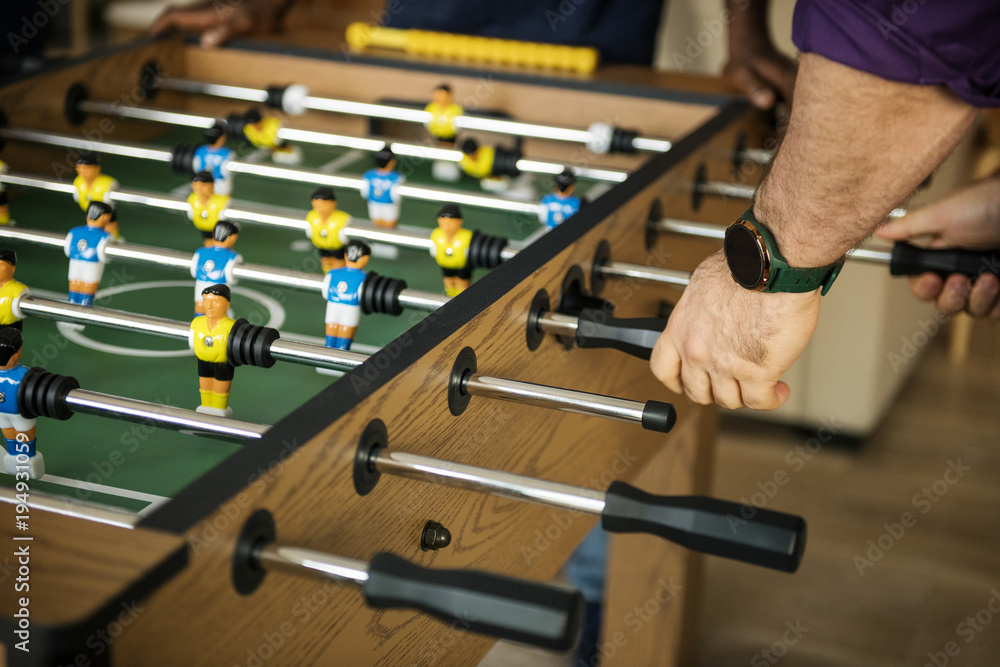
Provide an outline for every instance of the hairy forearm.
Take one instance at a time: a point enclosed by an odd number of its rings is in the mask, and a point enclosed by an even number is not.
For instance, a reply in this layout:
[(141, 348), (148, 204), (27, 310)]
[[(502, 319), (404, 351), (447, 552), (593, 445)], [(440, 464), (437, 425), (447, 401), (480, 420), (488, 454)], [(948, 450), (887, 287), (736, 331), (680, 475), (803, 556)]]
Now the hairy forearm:
[(896, 83), (835, 63), (815, 54), (806, 54), (801, 60), (787, 133), (768, 173), (760, 185), (754, 207), (756, 217), (772, 231), (782, 253), (792, 266), (810, 267), (831, 264), (873, 231), (933, 170), (958, 143), (975, 115), (975, 110), (942, 88)]

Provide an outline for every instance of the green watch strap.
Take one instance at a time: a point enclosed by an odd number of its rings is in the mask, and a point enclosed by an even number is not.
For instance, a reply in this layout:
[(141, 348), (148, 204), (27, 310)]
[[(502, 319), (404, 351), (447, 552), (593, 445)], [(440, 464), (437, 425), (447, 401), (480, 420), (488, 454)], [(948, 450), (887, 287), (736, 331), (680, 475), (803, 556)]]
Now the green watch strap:
[(754, 217), (752, 206), (740, 218), (751, 223), (765, 241), (770, 261), (770, 277), (761, 291), (768, 292), (800, 293), (809, 292), (821, 287), (821, 295), (826, 295), (843, 267), (844, 259), (833, 264), (821, 267), (807, 268), (795, 268), (790, 266), (781, 254), (772, 233)]

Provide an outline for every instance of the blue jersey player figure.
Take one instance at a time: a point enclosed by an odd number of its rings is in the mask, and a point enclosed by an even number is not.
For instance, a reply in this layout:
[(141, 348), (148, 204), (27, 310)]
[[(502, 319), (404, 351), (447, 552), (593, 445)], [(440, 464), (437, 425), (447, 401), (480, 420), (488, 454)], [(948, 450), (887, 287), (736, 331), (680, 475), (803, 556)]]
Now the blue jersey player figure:
[(349, 350), (360, 320), (361, 310), (361, 290), (367, 274), (364, 270), (371, 256), (371, 248), (362, 241), (352, 240), (345, 246), (345, 267), (332, 269), (327, 273), (324, 282), (323, 293), (328, 302), (326, 313), (326, 347), (344, 350)]
[(390, 148), (387, 146), (374, 154), (376, 168), (366, 171), (363, 175), (360, 189), (361, 195), (368, 203), (369, 218), (376, 227), (395, 228), (399, 219), (400, 201), (399, 188), (404, 180), (400, 173), (395, 170), (396, 158)]
[(18, 396), (21, 382), (29, 368), (19, 363), (22, 353), (22, 337), (19, 330), (12, 328), (0, 329), (0, 425), (6, 445), (6, 451), (3, 458), (4, 470), (22, 480), (26, 477), (36, 479), (44, 476), (44, 457), (36, 451), (36, 419), (26, 418), (20, 414), (18, 406)]
[(86, 225), (72, 228), (67, 235), (63, 251), (69, 259), (69, 302), (88, 306), (93, 304), (95, 294), (99, 286), (106, 260), (105, 248), (113, 236), (104, 229), (112, 219), (113, 209), (107, 203), (92, 200), (88, 207)]
[(215, 226), (213, 234), (212, 245), (198, 249), (192, 257), (191, 272), (196, 281), (195, 290), (195, 310), (196, 316), (205, 314), (202, 297), (204, 289), (215, 284), (223, 284), (231, 286), (236, 282), (233, 272), (235, 266), (243, 261), (241, 256), (233, 250), (239, 234), (239, 228), (235, 223), (228, 221), (220, 221)]
[(230, 195), (232, 187), (228, 165), (233, 156), (233, 151), (225, 146), (226, 140), (225, 126), (221, 123), (216, 123), (213, 127), (206, 129), (203, 135), (206, 142), (195, 149), (192, 164), (193, 172), (197, 174), (204, 171), (210, 172), (214, 179), (214, 193), (221, 195)]
[(550, 229), (554, 228), (579, 211), (581, 204), (581, 199), (573, 194), (576, 186), (576, 178), (573, 172), (567, 168), (554, 178), (555, 191), (542, 197), (539, 207), (539, 220)]

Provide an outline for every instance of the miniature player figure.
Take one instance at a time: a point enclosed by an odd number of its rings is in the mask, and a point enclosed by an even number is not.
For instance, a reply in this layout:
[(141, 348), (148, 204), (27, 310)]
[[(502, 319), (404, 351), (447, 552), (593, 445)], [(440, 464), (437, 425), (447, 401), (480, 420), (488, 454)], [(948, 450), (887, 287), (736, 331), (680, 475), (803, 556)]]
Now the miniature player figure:
[(353, 240), (347, 244), (345, 252), (346, 266), (328, 271), (324, 281), (323, 293), (328, 302), (326, 313), (326, 347), (344, 350), (349, 350), (360, 320), (361, 310), (361, 289), (367, 275), (364, 270), (368, 263), (371, 253), (370, 245), (361, 241)]
[(361, 195), (368, 203), (369, 218), (374, 225), (379, 227), (396, 228), (399, 218), (400, 202), (399, 187), (403, 182), (403, 178), (395, 169), (396, 157), (387, 145), (374, 154), (376, 168), (366, 171), (362, 176)]
[(229, 205), (230, 196), (215, 193), (214, 178), (209, 171), (201, 171), (194, 175), (191, 182), (192, 192), (187, 201), (191, 207), (189, 217), (197, 228), (202, 234), (205, 247), (210, 247), (213, 243), (213, 238), (215, 227), (220, 220), (220, 216)]
[[(0, 180), (0, 226), (13, 226), (10, 216), (8, 201), (6, 190), (6, 184)], [(6, 163), (0, 160), (0, 177), (8, 173), (9, 169)]]
[(438, 229), (432, 230), (431, 239), (434, 245), (430, 252), (443, 271), (445, 293), (452, 298), (470, 286), (472, 272), (468, 262), (468, 250), (473, 235), (471, 230), (464, 229), (461, 209), (456, 204), (447, 204), (440, 209), (437, 217)]
[(215, 192), (220, 195), (230, 195), (232, 186), (228, 168), (228, 164), (233, 155), (233, 151), (225, 146), (226, 140), (225, 125), (217, 122), (213, 127), (206, 129), (203, 135), (206, 142), (195, 149), (192, 165), (195, 174), (206, 170), (213, 175)]
[(341, 232), (350, 224), (351, 218), (346, 212), (338, 210), (336, 194), (332, 188), (324, 186), (315, 190), (311, 197), (312, 209), (307, 215), (306, 219), (309, 226), (307, 234), (319, 253), (324, 274), (333, 269), (343, 267), (345, 252)]
[(244, 129), (244, 134), (248, 141), (256, 148), (268, 151), (272, 160), (277, 163), (293, 165), (301, 164), (302, 152), (300, 148), (278, 138), (278, 133), (282, 126), (281, 120), (274, 115), (263, 116), (258, 109), (250, 109), (244, 115), (245, 124)]
[(190, 344), (198, 360), (199, 389), (201, 403), (196, 411), (223, 417), (231, 417), (233, 411), (227, 406), (235, 367), (229, 362), (227, 349), (229, 336), (235, 321), (227, 316), (231, 298), (230, 288), (222, 284), (215, 284), (205, 288), (202, 293), (205, 315), (195, 318), (191, 324)]
[(73, 195), (75, 200), (85, 213), (92, 201), (105, 202), (112, 210), (111, 218), (105, 228), (107, 232), (111, 234), (115, 240), (120, 240), (116, 210), (110, 194), (119, 187), (116, 180), (110, 176), (102, 173), (99, 159), (96, 153), (88, 152), (80, 155), (77, 161), (76, 168), (77, 177), (73, 181), (74, 190)]
[(480, 184), (483, 189), (493, 192), (502, 192), (508, 187), (508, 178), (493, 175), (493, 171), (496, 154), (495, 148), (491, 146), (480, 146), (475, 139), (469, 138), (464, 141), (461, 148), (463, 156), (459, 164), (461, 168), (467, 175), (480, 180)]
[(92, 201), (88, 207), (86, 225), (72, 228), (67, 235), (64, 248), (65, 253), (69, 259), (69, 302), (88, 306), (93, 304), (95, 294), (99, 286), (106, 260), (105, 249), (112, 237), (105, 229), (112, 216), (113, 211), (108, 204), (98, 201)]
[(30, 479), (38, 479), (44, 475), (44, 457), (36, 449), (36, 419), (23, 417), (19, 411), (18, 400), (20, 384), (29, 368), (19, 363), (22, 355), (22, 336), (18, 330), (11, 328), (0, 329), (0, 425), (6, 445), (6, 452), (3, 458), (4, 469), (8, 474), (21, 475), (27, 474)]
[[(432, 91), (432, 100), (424, 109), (432, 116), (426, 126), (429, 132), (442, 148), (454, 148), (457, 131), (455, 125), (455, 119), (464, 113), (463, 108), (454, 102), (451, 88), (446, 84), (440, 84)], [(432, 173), (435, 179), (454, 182), (460, 178), (460, 173), (456, 164), (450, 161), (436, 160), (432, 166)]]
[(239, 228), (235, 223), (227, 221), (219, 221), (215, 227), (212, 245), (198, 249), (192, 257), (191, 274), (196, 279), (195, 292), (195, 311), (197, 315), (205, 314), (202, 293), (204, 289), (214, 284), (234, 285), (236, 281), (233, 275), (233, 268), (242, 261), (242, 257), (232, 249), (237, 240)]
[(13, 279), (17, 260), (15, 251), (5, 248), (0, 248), (0, 330), (7, 328), (22, 329), (23, 314), (19, 306), (22, 298), (29, 295), (30, 291), (27, 286)]
[(550, 229), (554, 228), (579, 211), (581, 204), (581, 199), (573, 194), (576, 186), (576, 178), (573, 172), (567, 168), (554, 178), (555, 189), (553, 193), (547, 194), (542, 198), (539, 207), (539, 220)]

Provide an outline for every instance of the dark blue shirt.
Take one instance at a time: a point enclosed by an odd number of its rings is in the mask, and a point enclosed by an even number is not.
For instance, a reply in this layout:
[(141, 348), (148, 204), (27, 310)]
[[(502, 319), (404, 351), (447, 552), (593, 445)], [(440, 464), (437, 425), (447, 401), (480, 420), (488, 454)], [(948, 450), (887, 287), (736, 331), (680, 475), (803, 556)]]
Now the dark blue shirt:
[(597, 47), (604, 62), (651, 64), (653, 56), (656, 36), (663, 4), (660, 0), (508, 0), (501, 2), (490, 0), (389, 0), (382, 16), (384, 26), (396, 28), (409, 28), (467, 34), (526, 41)]

